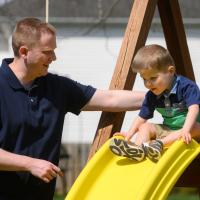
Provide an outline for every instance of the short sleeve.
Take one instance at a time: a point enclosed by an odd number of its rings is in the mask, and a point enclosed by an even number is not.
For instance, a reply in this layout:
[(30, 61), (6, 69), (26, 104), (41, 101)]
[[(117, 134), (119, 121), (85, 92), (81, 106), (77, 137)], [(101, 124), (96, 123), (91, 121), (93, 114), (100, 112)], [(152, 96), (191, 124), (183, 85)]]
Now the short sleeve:
[(94, 94), (96, 90), (97, 89), (89, 85), (85, 85), (71, 79), (67, 77), (60, 76), (52, 74), (48, 74), (47, 80), (46, 84), (49, 91), (51, 88), (51, 92), (48, 92), (48, 94), (51, 94), (51, 99), (62, 112), (67, 113), (67, 112), (71, 112), (77, 115), (80, 113), (82, 108), (84, 107)]
[(63, 88), (63, 96), (65, 100), (64, 104), (65, 104), (66, 113), (67, 112), (71, 112), (78, 115), (81, 111), (81, 110), (88, 102), (94, 94), (96, 90), (95, 88), (89, 85), (85, 85), (71, 79), (63, 77), (61, 80)]
[(186, 103), (187, 108), (188, 107), (192, 105), (197, 104), (199, 105), (200, 103), (200, 91), (197, 85), (192, 81), (188, 81), (188, 84), (183, 85), (182, 89), (183, 97)]

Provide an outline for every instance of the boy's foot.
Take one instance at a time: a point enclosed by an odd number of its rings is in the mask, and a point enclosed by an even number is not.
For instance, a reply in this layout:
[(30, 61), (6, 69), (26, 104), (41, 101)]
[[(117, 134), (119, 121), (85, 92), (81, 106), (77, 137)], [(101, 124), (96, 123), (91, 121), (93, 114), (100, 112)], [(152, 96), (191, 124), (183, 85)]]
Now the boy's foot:
[(143, 143), (143, 147), (145, 150), (145, 152), (149, 159), (150, 159), (155, 162), (157, 162), (160, 158), (162, 154), (163, 150), (163, 143), (159, 140), (153, 140), (148, 143)]
[(142, 147), (138, 146), (135, 144), (121, 139), (113, 138), (110, 142), (110, 143), (109, 147), (111, 151), (115, 154), (119, 156), (123, 156), (128, 158), (132, 160), (141, 161), (144, 159), (145, 155), (144, 149)]

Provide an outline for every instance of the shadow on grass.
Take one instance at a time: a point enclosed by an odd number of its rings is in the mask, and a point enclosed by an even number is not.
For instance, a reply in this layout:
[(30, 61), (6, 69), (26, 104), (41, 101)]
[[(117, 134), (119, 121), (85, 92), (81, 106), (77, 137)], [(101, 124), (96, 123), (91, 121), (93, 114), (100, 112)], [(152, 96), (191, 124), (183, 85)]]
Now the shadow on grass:
[[(174, 188), (169, 195), (167, 199), (168, 200), (200, 200), (198, 192), (198, 190), (194, 188)], [(65, 196), (55, 195), (54, 198), (54, 200), (64, 200), (65, 198)]]
[(195, 188), (174, 188), (171, 192), (167, 199), (168, 200), (198, 200), (200, 199), (199, 196), (198, 190)]

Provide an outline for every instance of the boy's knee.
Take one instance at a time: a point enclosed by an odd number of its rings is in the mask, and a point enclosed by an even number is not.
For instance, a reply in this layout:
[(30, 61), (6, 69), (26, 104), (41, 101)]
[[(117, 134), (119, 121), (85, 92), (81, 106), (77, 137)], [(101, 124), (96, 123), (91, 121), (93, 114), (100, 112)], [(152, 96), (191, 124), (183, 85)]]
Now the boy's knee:
[(152, 128), (152, 124), (147, 122), (143, 124), (139, 127), (139, 131), (144, 130), (150, 130)]

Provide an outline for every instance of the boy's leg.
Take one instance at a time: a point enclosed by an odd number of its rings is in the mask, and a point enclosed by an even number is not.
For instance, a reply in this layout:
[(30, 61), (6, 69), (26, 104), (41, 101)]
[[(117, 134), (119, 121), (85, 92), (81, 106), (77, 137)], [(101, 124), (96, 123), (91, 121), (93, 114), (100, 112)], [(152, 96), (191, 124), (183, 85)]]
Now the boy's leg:
[(110, 143), (110, 150), (115, 154), (119, 156), (122, 156), (127, 157), (130, 159), (140, 161), (144, 159), (146, 153), (144, 152), (145, 150), (142, 144), (145, 142), (149, 141), (156, 136), (156, 129), (154, 124), (150, 123), (147, 122), (140, 127), (136, 137), (135, 143), (134, 143), (127, 141), (121, 139), (113, 138)]
[(169, 130), (166, 126), (166, 128), (162, 125), (155, 124), (149, 123), (145, 125), (147, 126), (143, 126), (142, 128), (143, 130), (143, 134), (146, 130), (147, 135), (146, 133), (147, 137), (149, 134), (149, 140), (143, 140), (143, 146), (145, 150), (145, 152), (148, 158), (150, 158), (152, 161), (157, 162), (160, 158), (162, 154), (163, 150), (163, 144), (161, 140), (158, 140), (163, 137), (164, 137), (168, 134), (168, 130)]
[(161, 140), (153, 140), (148, 143), (145, 143), (143, 144), (147, 157), (151, 160), (155, 162), (157, 162), (160, 158), (162, 156), (163, 148), (163, 142), (162, 144)]
[[(167, 127), (163, 125), (156, 125), (156, 129), (157, 129), (156, 133), (156, 137), (157, 139), (148, 143), (149, 144), (145, 144), (145, 147), (147, 152), (147, 156), (152, 160), (156, 161), (160, 158), (163, 146), (166, 147), (170, 146), (172, 143), (181, 138), (181, 129), (175, 131), (171, 130)], [(192, 138), (193, 138), (199, 142), (200, 142), (200, 123), (196, 122), (194, 125), (192, 131), (191, 129), (191, 134)]]
[[(171, 145), (172, 143), (181, 138), (182, 132), (181, 134), (181, 129), (174, 131), (163, 125), (154, 125), (156, 128), (155, 134), (156, 136), (156, 140), (154, 140), (144, 145), (145, 147), (147, 156), (152, 160), (156, 160), (155, 161), (159, 159), (161, 155), (163, 147), (167, 147)], [(192, 138), (193, 138), (199, 142), (200, 142), (200, 123), (196, 122), (194, 125), (192, 131), (191, 129), (191, 134)], [(155, 135), (153, 135), (150, 134), (151, 137)]]
[(192, 130), (191, 133), (192, 138), (193, 138), (198, 142), (200, 142), (200, 123), (198, 122), (197, 121), (194, 125)]
[(172, 143), (179, 139), (180, 139), (181, 135), (181, 131), (179, 130), (175, 131), (168, 131), (168, 135), (167, 136), (160, 139), (165, 147), (169, 147)]
[[(181, 138), (182, 135), (181, 130), (180, 128), (179, 130), (173, 131), (172, 130), (168, 131), (168, 135), (160, 140), (163, 142), (163, 143), (165, 147), (167, 147), (171, 145), (172, 143)], [(196, 141), (200, 142), (200, 123), (196, 122), (193, 127), (191, 131), (191, 135), (193, 139), (198, 140)]]
[(111, 139), (109, 147), (111, 151), (115, 154), (119, 156), (123, 156), (128, 158), (132, 160), (141, 161), (144, 159), (145, 155), (144, 149), (140, 146), (138, 146), (131, 142), (116, 138), (112, 138), (114, 139)]
[(140, 126), (135, 140), (135, 144), (140, 145), (142, 145), (142, 143), (147, 142), (151, 140), (156, 138), (157, 132), (156, 125), (152, 123), (147, 122), (145, 123)]

